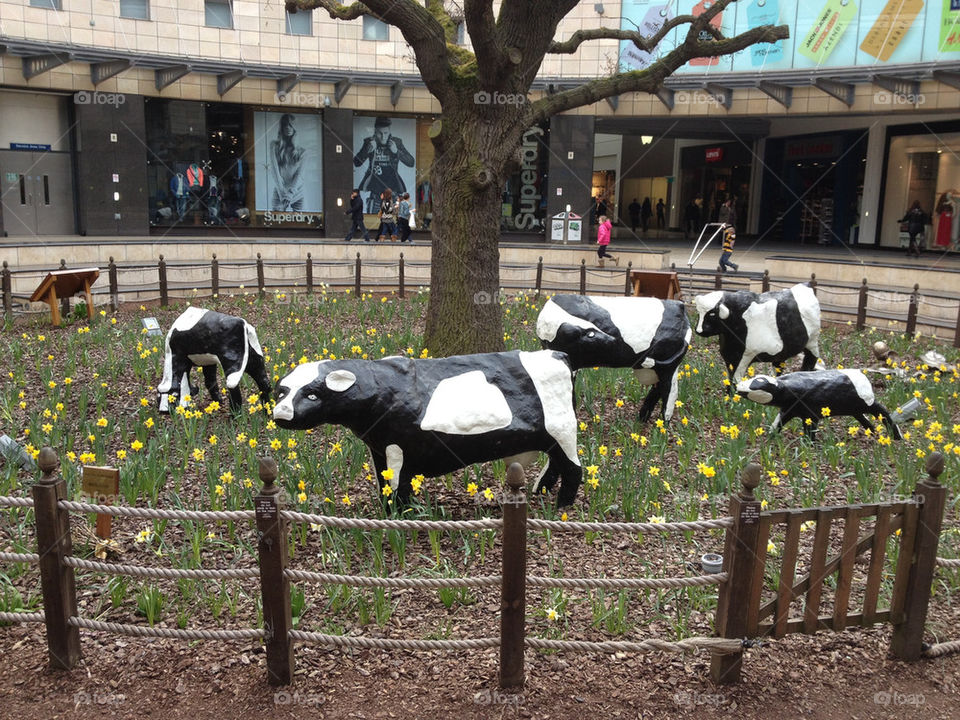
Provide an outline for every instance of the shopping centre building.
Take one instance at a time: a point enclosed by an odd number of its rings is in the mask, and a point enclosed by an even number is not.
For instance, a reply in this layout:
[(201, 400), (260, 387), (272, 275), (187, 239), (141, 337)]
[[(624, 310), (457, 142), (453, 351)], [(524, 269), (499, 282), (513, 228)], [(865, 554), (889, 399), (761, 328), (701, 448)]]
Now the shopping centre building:
[[(83, 235), (136, 237), (154, 234), (343, 237), (351, 188), (358, 186), (372, 219), (381, 187), (410, 192), (421, 225), (431, 217), (430, 167), (433, 150), (428, 133), (441, 108), (425, 88), (399, 30), (370, 17), (336, 22), (320, 11), (287, 14), (281, 1), (225, 0), (0, 0), (0, 226), (5, 236)], [(726, 35), (771, 22), (789, 25), (791, 39), (749, 48), (733, 56), (701, 59), (678, 70), (658, 95), (631, 93), (559, 116), (525, 133), (521, 168), (503, 189), (503, 234), (543, 240), (545, 219), (567, 207), (586, 215), (598, 195), (625, 225), (632, 200), (664, 201), (667, 226), (683, 227), (685, 207), (700, 196), (708, 220), (726, 198), (733, 201), (741, 231), (786, 243), (843, 242), (897, 248), (902, 241), (899, 220), (915, 200), (932, 216), (929, 241), (957, 242), (960, 211), (960, 0), (910, 4), (889, 0), (806, 4), (793, 0), (740, 0), (717, 17)], [(652, 57), (612, 40), (585, 44), (573, 55), (547, 56), (529, 100), (621, 68), (643, 68)], [(704, 11), (704, 0), (580, 3), (558, 29), (561, 40), (580, 28), (654, 26), (664, 18)], [(663, 40), (660, 50), (677, 43), (676, 33)]]

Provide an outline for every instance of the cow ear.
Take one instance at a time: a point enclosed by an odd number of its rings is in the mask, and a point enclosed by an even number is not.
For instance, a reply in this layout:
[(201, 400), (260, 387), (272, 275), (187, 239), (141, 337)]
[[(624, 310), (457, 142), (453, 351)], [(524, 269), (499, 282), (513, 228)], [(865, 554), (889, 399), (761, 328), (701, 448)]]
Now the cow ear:
[(718, 304), (718, 315), (720, 319), (725, 320), (730, 316), (730, 311), (728, 307), (723, 303)]
[(325, 383), (328, 388), (336, 392), (343, 392), (350, 388), (356, 381), (356, 376), (351, 372), (347, 370), (334, 370), (326, 376)]

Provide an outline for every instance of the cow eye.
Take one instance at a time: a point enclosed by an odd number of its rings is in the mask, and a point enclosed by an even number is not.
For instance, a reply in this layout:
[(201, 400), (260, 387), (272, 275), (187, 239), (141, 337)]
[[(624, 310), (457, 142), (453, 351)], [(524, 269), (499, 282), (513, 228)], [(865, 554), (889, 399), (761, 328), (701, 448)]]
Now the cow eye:
[(588, 338), (592, 338), (595, 336), (595, 332), (594, 331), (590, 331), (587, 335)]
[(318, 398), (319, 397), (315, 394), (310, 394), (306, 397), (311, 401), (316, 401)]

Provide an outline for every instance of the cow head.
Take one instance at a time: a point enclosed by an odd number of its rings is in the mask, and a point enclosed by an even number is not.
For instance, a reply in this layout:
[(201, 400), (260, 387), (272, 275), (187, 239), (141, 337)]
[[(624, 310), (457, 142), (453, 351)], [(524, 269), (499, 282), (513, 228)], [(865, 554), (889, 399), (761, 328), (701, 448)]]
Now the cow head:
[(603, 365), (610, 361), (611, 353), (618, 351), (619, 343), (615, 338), (594, 326), (582, 327), (569, 323), (563, 323), (557, 329), (554, 339), (550, 341), (544, 340), (543, 344), (546, 349), (562, 352), (568, 355), (573, 369)]
[(697, 334), (703, 336), (710, 336), (719, 334), (724, 326), (723, 321), (730, 317), (730, 309), (723, 301), (724, 295), (723, 291), (717, 291), (695, 297), (695, 302), (699, 317), (696, 329)]
[(740, 395), (760, 404), (766, 405), (774, 402), (779, 393), (778, 380), (774, 377), (763, 375), (758, 375), (754, 377), (745, 379), (739, 382), (736, 387), (736, 392)]
[(287, 429), (308, 429), (324, 423), (338, 422), (351, 407), (351, 391), (355, 386), (357, 378), (355, 372), (328, 361), (301, 364), (276, 384), (275, 393), (277, 402), (273, 410), (273, 418), (280, 427)]

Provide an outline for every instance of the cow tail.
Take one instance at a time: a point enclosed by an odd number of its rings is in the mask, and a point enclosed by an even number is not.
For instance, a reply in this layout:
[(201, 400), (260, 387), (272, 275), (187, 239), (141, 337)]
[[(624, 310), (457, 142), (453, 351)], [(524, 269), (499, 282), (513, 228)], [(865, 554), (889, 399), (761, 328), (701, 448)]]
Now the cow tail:
[(247, 366), (248, 362), (251, 342), (257, 347), (259, 347), (255, 331), (251, 325), (243, 320), (244, 333), (243, 342), (244, 347), (242, 360), (238, 368), (229, 374), (226, 379), (226, 385), (228, 389), (233, 389), (238, 386)]

